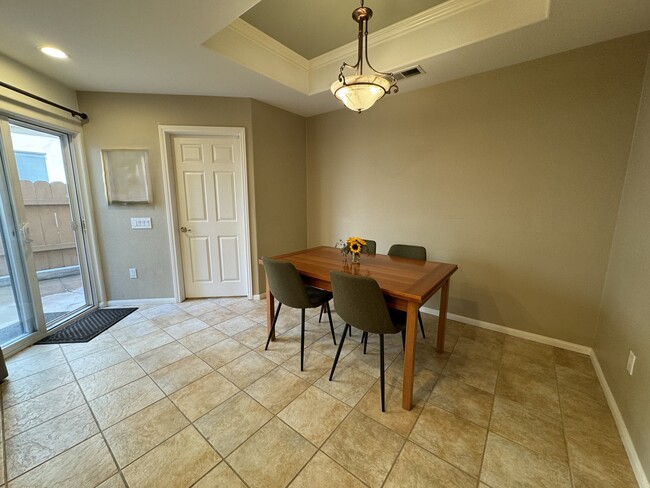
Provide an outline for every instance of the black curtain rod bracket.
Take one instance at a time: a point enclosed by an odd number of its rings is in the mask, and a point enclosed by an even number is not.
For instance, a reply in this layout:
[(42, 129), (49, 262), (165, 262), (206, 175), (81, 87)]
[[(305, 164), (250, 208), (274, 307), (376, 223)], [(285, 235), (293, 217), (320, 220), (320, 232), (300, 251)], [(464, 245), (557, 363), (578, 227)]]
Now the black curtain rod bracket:
[(16, 92), (34, 99), (41, 102), (55, 107), (59, 109), (69, 113), (73, 116), (78, 118), (83, 121), (87, 121), (89, 116), (85, 113), (79, 112), (56, 103), (39, 96), (26, 91), (1, 81), (0, 82), (0, 86)]

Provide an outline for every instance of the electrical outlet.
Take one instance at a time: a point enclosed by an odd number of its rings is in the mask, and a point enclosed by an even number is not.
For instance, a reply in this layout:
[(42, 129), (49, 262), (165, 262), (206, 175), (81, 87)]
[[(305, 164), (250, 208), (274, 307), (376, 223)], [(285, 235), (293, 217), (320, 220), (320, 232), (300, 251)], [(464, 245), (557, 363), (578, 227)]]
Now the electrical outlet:
[(134, 229), (151, 229), (152, 227), (151, 218), (147, 217), (141, 217), (137, 218), (131, 218), (131, 228)]
[(627, 364), (627, 370), (630, 376), (633, 374), (636, 358), (635, 354), (631, 351), (629, 351), (629, 354)]
[(130, 279), (137, 279), (138, 277), (137, 273), (137, 269), (135, 268), (129, 268), (129, 275)]

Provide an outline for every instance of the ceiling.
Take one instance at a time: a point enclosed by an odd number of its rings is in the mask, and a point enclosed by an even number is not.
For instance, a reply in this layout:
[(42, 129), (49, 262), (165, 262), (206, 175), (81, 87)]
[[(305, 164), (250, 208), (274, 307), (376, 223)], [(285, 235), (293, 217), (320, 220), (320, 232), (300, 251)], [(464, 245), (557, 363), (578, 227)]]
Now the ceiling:
[[(343, 15), (339, 27), (324, 28), (323, 41), (311, 51), (294, 51), (284, 43), (316, 43), (308, 39), (322, 27), (320, 17), (306, 24), (298, 15), (300, 10), (281, 0), (114, 0), (107, 2), (80, 0), (0, 0), (0, 53), (79, 91), (97, 91), (250, 97), (308, 116), (341, 108), (328, 89), (342, 61), (354, 61), (355, 45), (349, 42), (357, 28), (349, 15), (359, 2), (351, 0), (335, 0)], [(638, 0), (450, 0), (445, 2), (369, 0), (365, 3), (375, 11), (370, 26), (370, 60), (378, 69), (390, 71), (420, 63), (427, 74), (400, 81), (400, 94), (415, 89), (650, 29), (650, 2)], [(36, 48), (47, 43), (68, 52), (71, 58), (62, 62), (42, 55)], [(273, 8), (275, 3), (286, 5), (283, 15), (256, 15), (257, 9)], [(321, 0), (318, 6), (333, 15), (332, 0)], [(284, 27), (294, 40), (272, 39)], [(401, 10), (403, 3), (424, 11), (409, 17), (411, 10)], [(329, 52), (309, 57), (334, 45), (339, 45)], [(392, 24), (380, 29), (382, 16)], [(268, 25), (254, 19), (269, 16)], [(260, 29), (244, 21), (246, 17)]]

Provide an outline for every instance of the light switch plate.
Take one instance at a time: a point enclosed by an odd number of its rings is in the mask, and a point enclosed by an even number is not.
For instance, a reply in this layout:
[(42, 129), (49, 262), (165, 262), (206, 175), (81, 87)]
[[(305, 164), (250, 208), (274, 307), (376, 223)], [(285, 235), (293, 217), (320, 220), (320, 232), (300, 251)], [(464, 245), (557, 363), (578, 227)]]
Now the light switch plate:
[(151, 218), (145, 217), (141, 217), (137, 218), (131, 218), (131, 228), (134, 229), (151, 229), (152, 227)]

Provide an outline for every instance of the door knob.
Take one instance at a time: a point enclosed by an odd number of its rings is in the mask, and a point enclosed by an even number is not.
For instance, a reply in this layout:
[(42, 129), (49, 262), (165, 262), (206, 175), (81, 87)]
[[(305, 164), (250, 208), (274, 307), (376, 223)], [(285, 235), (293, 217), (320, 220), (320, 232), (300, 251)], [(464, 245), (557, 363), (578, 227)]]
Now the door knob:
[(180, 231), (184, 233), (187, 232), (191, 232), (191, 229), (187, 229), (189, 228), (183, 226), (183, 227), (180, 228)]

